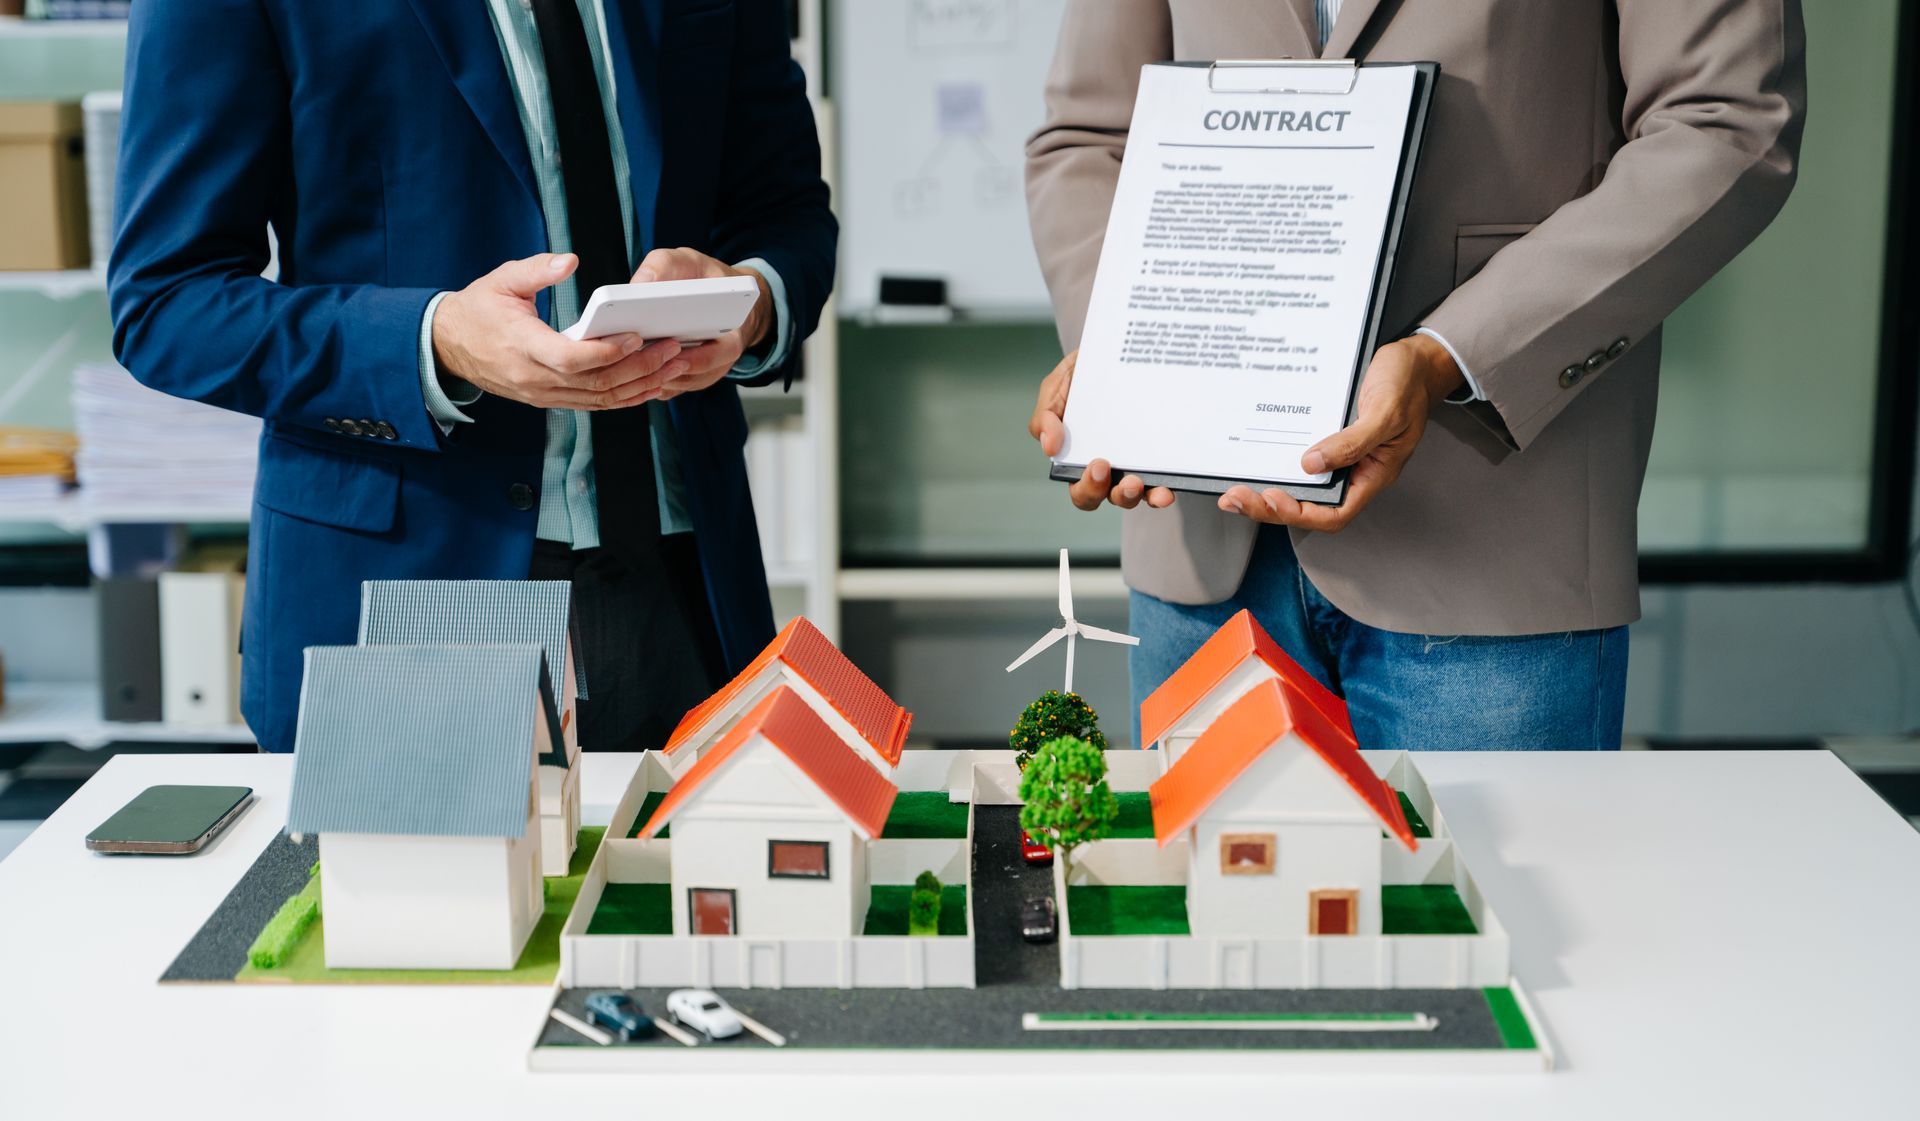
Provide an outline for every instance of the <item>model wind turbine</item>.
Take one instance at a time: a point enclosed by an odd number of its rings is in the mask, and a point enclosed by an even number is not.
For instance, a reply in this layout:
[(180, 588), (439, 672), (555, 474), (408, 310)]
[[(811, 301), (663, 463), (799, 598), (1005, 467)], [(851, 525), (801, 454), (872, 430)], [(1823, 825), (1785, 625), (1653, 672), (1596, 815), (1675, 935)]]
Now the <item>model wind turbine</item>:
[(1059, 606), (1063, 621), (1062, 625), (1051, 630), (1007, 667), (1007, 672), (1011, 672), (1063, 638), (1067, 641), (1064, 693), (1072, 693), (1076, 638), (1083, 636), (1093, 640), (1135, 646), (1140, 642), (1137, 637), (1080, 623), (1074, 618), (1069, 571), (1068, 552), (1063, 547), (1060, 551), (1059, 582)]

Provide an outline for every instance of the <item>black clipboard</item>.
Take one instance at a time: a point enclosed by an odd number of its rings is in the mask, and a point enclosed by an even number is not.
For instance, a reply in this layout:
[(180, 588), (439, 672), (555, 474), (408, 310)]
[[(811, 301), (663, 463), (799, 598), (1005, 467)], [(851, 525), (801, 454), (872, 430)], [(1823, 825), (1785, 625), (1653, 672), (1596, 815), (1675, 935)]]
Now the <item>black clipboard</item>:
[[(1356, 365), (1349, 377), (1344, 426), (1356, 420), (1358, 390), (1368, 364), (1379, 346), (1386, 299), (1400, 246), (1404, 220), (1424, 141), (1439, 64), (1431, 61), (1366, 63), (1344, 60), (1254, 60), (1178, 61), (1147, 64), (1153, 66), (1207, 69), (1210, 89), (1218, 72), (1263, 69), (1277, 71), (1347, 71), (1350, 75), (1346, 90), (1291, 88), (1278, 83), (1219, 92), (1292, 93), (1350, 93), (1357, 81), (1356, 70), (1407, 67), (1415, 69), (1411, 104), (1384, 235), (1362, 324), (1361, 344), (1356, 350)], [(1131, 474), (1149, 485), (1196, 493), (1221, 494), (1239, 484), (1259, 489), (1277, 487), (1301, 501), (1337, 506), (1344, 500), (1350, 468), (1336, 469), (1326, 484), (1286, 483), (1270, 480), (1170, 473), (1144, 465), (1112, 463), (1112, 479)], [(1049, 478), (1072, 483), (1081, 479), (1085, 465), (1050, 464)]]

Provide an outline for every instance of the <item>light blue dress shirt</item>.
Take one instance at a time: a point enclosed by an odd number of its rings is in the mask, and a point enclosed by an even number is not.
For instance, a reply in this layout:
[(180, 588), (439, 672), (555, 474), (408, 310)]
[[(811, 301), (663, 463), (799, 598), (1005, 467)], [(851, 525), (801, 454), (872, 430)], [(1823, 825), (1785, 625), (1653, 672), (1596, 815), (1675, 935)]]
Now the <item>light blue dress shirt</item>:
[[(572, 242), (552, 106), (536, 22), (528, 0), (489, 0), (488, 7), (513, 87), (539, 191), (551, 253), (570, 253)], [(598, 547), (599, 533), (590, 412), (549, 408), (536, 537), (566, 543), (576, 550)], [(629, 164), (617, 109), (615, 80), (610, 66), (602, 0), (577, 0), (596, 71), (609, 137), (630, 261), (634, 251), (634, 221)], [(688, 532), (692, 529), (671, 421), (664, 402), (647, 403), (663, 534)], [(431, 343), (432, 321), (444, 292), (429, 302), (421, 325), (419, 369), (425, 408), (445, 433), (460, 423), (472, 423), (460, 407), (478, 400), (481, 391), (460, 379), (439, 377)], [(765, 356), (745, 356), (729, 374), (744, 379), (782, 363), (791, 347), (791, 325), (783, 281), (769, 264), (757, 258), (738, 263), (766, 278), (775, 309), (774, 346)], [(577, 283), (572, 277), (552, 288), (548, 323), (562, 331), (577, 319), (582, 306)]]

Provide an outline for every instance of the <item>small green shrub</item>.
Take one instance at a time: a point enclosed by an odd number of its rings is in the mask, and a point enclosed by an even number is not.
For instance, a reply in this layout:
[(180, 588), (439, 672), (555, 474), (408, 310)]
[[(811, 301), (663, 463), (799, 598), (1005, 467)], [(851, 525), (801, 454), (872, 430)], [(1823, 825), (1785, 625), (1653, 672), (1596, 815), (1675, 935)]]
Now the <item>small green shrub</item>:
[(936, 895), (940, 893), (943, 886), (940, 880), (929, 870), (925, 870), (916, 877), (913, 886), (916, 891), (929, 891)]
[(248, 962), (257, 969), (273, 969), (283, 963), (296, 945), (320, 915), (320, 880), (316, 863), (303, 890), (286, 900), (262, 929), (248, 950)]
[(916, 887), (909, 897), (908, 922), (910, 935), (937, 935), (942, 902), (940, 893)]

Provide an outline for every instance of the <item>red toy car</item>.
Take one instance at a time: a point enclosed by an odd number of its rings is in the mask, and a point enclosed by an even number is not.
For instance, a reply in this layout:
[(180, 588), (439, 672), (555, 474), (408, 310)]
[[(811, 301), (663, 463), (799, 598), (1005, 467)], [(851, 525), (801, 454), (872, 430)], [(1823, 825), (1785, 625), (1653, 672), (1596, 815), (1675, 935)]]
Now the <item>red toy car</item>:
[(1047, 865), (1053, 861), (1053, 853), (1047, 845), (1033, 838), (1023, 830), (1021, 836), (1021, 850), (1024, 861), (1030, 865)]

